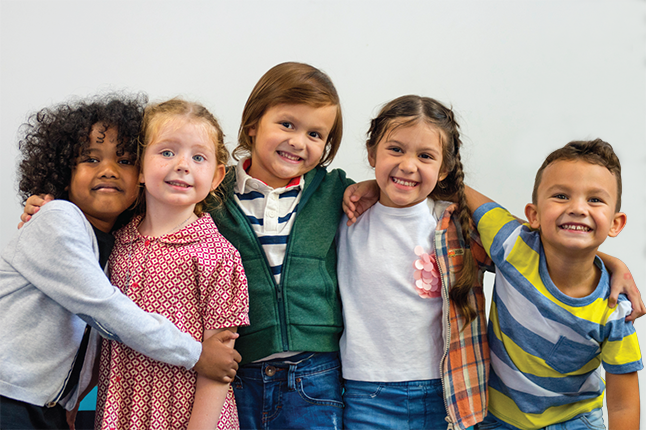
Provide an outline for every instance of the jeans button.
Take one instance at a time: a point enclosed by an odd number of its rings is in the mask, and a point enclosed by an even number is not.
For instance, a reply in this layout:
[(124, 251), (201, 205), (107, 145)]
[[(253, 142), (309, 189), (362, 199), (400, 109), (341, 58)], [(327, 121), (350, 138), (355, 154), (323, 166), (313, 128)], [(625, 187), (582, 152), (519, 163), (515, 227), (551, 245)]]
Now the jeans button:
[(273, 366), (267, 366), (265, 369), (265, 374), (270, 377), (275, 375), (277, 368)]

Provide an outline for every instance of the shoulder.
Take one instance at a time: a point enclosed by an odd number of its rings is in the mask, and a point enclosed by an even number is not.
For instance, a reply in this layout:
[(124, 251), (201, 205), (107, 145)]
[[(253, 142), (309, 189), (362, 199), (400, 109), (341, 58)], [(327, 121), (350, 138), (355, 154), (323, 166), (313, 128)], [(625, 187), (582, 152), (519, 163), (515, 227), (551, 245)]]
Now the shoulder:
[(221, 256), (228, 256), (240, 258), (237, 250), (219, 231), (210, 214), (204, 212), (196, 223), (196, 233), (198, 233), (201, 246), (205, 251), (220, 255)]
[(319, 166), (309, 172), (305, 176), (306, 188), (309, 184), (313, 183), (317, 184), (319, 188), (326, 189), (340, 189), (344, 190), (349, 185), (353, 183), (353, 181), (347, 178), (344, 170), (338, 168), (329, 171), (324, 167)]

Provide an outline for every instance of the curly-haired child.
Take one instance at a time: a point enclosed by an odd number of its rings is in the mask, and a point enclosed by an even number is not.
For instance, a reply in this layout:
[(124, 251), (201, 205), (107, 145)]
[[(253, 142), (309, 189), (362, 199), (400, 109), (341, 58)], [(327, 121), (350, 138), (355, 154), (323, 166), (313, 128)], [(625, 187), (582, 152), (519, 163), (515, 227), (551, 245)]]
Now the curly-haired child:
[[(42, 207), (14, 237), (3, 251), (0, 258), (0, 343), (0, 420), (3, 429), (50, 428), (68, 428), (66, 411), (73, 411), (80, 393), (90, 384), (87, 370), (95, 362), (98, 335), (122, 342), (150, 357), (171, 364), (202, 371), (213, 377), (221, 376), (227, 350), (217, 338), (204, 346), (161, 316), (144, 312), (109, 282), (102, 268), (110, 253), (114, 239), (110, 234), (120, 215), (131, 206), (136, 198), (139, 172), (136, 147), (146, 97), (109, 96), (71, 102), (42, 110), (32, 116), (26, 125), (20, 144), (22, 155), (19, 170), (21, 197), (47, 193), (58, 199)], [(238, 368), (232, 358), (229, 366)]]

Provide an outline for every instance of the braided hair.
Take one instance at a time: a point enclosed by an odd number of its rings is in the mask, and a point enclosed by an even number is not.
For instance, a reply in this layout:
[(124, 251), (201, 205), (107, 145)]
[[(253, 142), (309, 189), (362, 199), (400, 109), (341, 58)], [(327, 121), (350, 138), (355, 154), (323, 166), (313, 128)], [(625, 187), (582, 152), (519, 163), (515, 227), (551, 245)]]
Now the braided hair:
[(439, 131), (442, 148), (442, 164), (441, 171), (447, 174), (443, 180), (439, 181), (429, 197), (435, 200), (449, 200), (457, 202), (457, 215), (459, 222), (458, 233), (464, 242), (465, 253), (463, 257), (463, 263), (457, 280), (451, 288), (449, 294), (451, 301), (457, 305), (465, 319), (465, 327), (475, 318), (476, 313), (468, 300), (469, 293), (477, 280), (476, 263), (470, 251), (471, 214), (466, 203), (463, 165), (461, 160), (460, 151), (462, 144), (459, 131), (459, 125), (455, 119), (453, 111), (434, 99), (415, 95), (406, 95), (398, 98), (384, 105), (377, 117), (372, 120), (366, 144), (369, 153), (375, 150), (380, 141), (397, 128), (410, 126), (420, 122), (424, 122)]

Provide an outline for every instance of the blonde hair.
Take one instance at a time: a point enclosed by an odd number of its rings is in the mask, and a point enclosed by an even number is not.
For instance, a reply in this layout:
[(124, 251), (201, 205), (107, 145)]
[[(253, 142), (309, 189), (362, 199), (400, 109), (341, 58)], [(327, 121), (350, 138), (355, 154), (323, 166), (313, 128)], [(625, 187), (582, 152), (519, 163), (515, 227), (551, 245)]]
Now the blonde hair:
[(287, 62), (276, 65), (262, 76), (252, 91), (244, 107), (238, 138), (238, 145), (233, 152), (233, 157), (237, 160), (250, 154), (254, 143), (249, 135), (250, 130), (257, 125), (262, 117), (268, 109), (281, 104), (303, 104), (317, 108), (331, 105), (336, 107), (336, 117), (332, 128), (329, 133), (323, 155), (319, 161), (318, 166), (324, 166), (331, 163), (337, 152), (342, 138), (343, 126), (339, 96), (329, 76), (320, 70), (307, 64), (294, 62)]
[[(214, 146), (217, 163), (227, 166), (229, 158), (229, 153), (224, 143), (224, 134), (216, 118), (203, 105), (178, 98), (174, 98), (164, 102), (148, 105), (145, 110), (142, 124), (139, 151), (139, 158), (143, 171), (143, 155), (150, 144), (156, 137), (164, 126), (179, 117), (191, 122), (204, 125), (204, 129)], [(207, 209), (212, 209), (221, 205), (224, 201), (224, 194), (219, 187), (215, 190), (211, 191), (207, 197), (195, 205), (195, 212), (198, 216)], [(141, 192), (137, 203), (139, 214), (145, 211), (145, 202)]]

